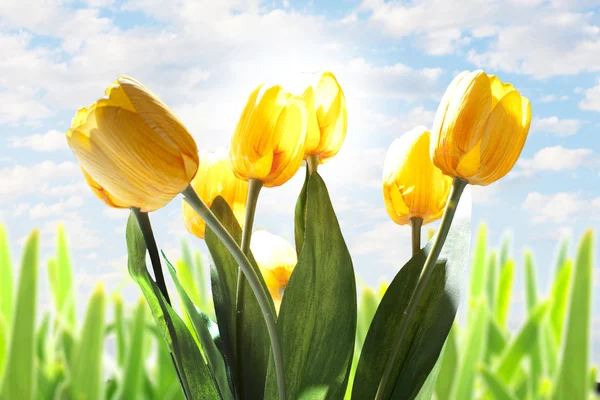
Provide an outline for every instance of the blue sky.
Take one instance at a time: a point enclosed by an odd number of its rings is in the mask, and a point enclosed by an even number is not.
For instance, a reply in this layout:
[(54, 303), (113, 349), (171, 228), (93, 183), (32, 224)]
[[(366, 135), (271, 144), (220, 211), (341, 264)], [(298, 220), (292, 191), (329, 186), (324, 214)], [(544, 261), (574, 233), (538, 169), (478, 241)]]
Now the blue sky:
[[(79, 296), (84, 299), (99, 279), (112, 289), (125, 285), (125, 295), (134, 298), (139, 294), (126, 274), (124, 227), (128, 213), (109, 209), (89, 192), (64, 137), (77, 108), (94, 102), (120, 73), (142, 81), (169, 104), (195, 137), (199, 147), (210, 151), (227, 145), (248, 94), (260, 82), (294, 83), (292, 78), (302, 71), (333, 70), (348, 99), (349, 127), (346, 141), (339, 155), (320, 169), (328, 186), (359, 276), (369, 284), (391, 279), (409, 256), (409, 228), (394, 225), (385, 214), (380, 185), (383, 156), (392, 140), (417, 125), (430, 126), (443, 90), (460, 70), (481, 68), (513, 84), (532, 102), (533, 120), (529, 137), (518, 164), (508, 176), (487, 188), (473, 187), (473, 222), (487, 221), (493, 246), (509, 231), (521, 278), (523, 248), (533, 250), (541, 285), (546, 290), (558, 241), (565, 234), (578, 241), (584, 229), (600, 223), (600, 147), (598, 137), (600, 109), (600, 2), (591, 0), (468, 0), (358, 1), (342, 0), (329, 2), (152, 0), (22, 1), (0, 0), (0, 144), (0, 221), (8, 226), (14, 260), (18, 260), (24, 239), (33, 228), (41, 228), (44, 259), (53, 253), (57, 221), (65, 224), (73, 254)], [(256, 225), (293, 241), (292, 210), (304, 176), (302, 172), (281, 188), (264, 190), (260, 197)], [(160, 245), (172, 259), (179, 256), (179, 240), (184, 236), (202, 251), (205, 244), (184, 232), (180, 197), (151, 216)], [(515, 323), (522, 315), (522, 294), (515, 302)], [(600, 332), (600, 319), (594, 318), (595, 331)]]

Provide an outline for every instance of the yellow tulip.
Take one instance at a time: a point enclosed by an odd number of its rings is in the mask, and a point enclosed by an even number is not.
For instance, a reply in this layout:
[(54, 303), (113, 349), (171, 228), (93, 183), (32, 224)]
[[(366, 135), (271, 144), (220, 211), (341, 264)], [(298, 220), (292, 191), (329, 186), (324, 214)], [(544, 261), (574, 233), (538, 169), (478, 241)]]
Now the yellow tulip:
[(434, 164), (449, 176), (462, 178), (472, 184), (485, 186), (505, 176), (514, 166), (524, 146), (529, 130), (531, 119), (531, 108), (529, 100), (521, 95), (511, 84), (504, 84), (495, 76), (478, 70), (471, 72), (466, 71), (455, 77), (444, 94), (436, 114), (432, 130), (431, 155)]
[(277, 312), (279, 310), (283, 294), (293, 270), (297, 263), (297, 256), (294, 247), (286, 240), (279, 236), (271, 234), (263, 230), (258, 230), (252, 234), (250, 248), (265, 281), (265, 283), (273, 299)]
[(412, 217), (422, 218), (424, 224), (434, 221), (440, 218), (446, 205), (452, 184), (452, 179), (442, 174), (440, 170), (434, 166), (429, 156), (430, 133), (425, 126), (419, 126), (404, 134), (395, 140), (389, 148), (384, 161), (383, 182), (383, 195), (386, 209), (391, 219), (398, 224), (408, 225)]
[(119, 200), (109, 193), (102, 187), (96, 182), (93, 179), (83, 168), (81, 168), (86, 182), (95, 195), (100, 199), (107, 205), (114, 208), (128, 208), (131, 206), (126, 203)]
[[(232, 210), (234, 215), (241, 226), (243, 226), (245, 213), (248, 188), (248, 182), (240, 179), (234, 175), (228, 155), (226, 150), (223, 149), (211, 154), (202, 152), (200, 158), (200, 165), (197, 173), (191, 183), (192, 187), (198, 195), (209, 207), (217, 196), (222, 196)], [(185, 226), (189, 232), (200, 238), (204, 238), (205, 228), (205, 223), (186, 201), (183, 201), (183, 217)]]
[(230, 156), (234, 172), (239, 178), (246, 180), (255, 179), (262, 182), (264, 186), (269, 187), (279, 186), (291, 179), (300, 167), (304, 156), (304, 149), (307, 121), (307, 112), (306, 105), (303, 99), (285, 92), (281, 86), (273, 86), (266, 89), (261, 84), (250, 95), (237, 126), (231, 142)]
[(308, 87), (302, 96), (306, 102), (308, 111), (308, 122), (305, 149), (306, 156), (317, 156), (321, 164), (338, 153), (346, 136), (347, 126), (347, 113), (345, 96), (334, 74), (330, 72), (324, 72), (317, 83)]
[(130, 78), (121, 76), (105, 91), (106, 95), (89, 107), (85, 107), (78, 110), (66, 135), (69, 145), (93, 187), (102, 188), (102, 193), (110, 193), (113, 199), (118, 199), (118, 204), (140, 208), (144, 212), (153, 211), (164, 206), (187, 187), (196, 173), (199, 162), (198, 153), (195, 141), (183, 125), (164, 103), (140, 83)]

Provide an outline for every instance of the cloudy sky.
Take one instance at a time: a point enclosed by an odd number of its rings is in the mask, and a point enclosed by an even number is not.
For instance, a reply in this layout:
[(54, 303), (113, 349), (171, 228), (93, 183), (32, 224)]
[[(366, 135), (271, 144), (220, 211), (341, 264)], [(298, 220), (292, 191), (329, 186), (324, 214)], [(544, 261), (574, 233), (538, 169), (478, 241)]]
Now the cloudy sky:
[[(96, 281), (103, 280), (111, 290), (124, 285), (126, 294), (138, 296), (126, 273), (124, 228), (128, 212), (110, 210), (89, 192), (64, 137), (76, 108), (93, 103), (119, 74), (130, 75), (154, 90), (175, 112), (194, 135), (199, 147), (210, 151), (227, 145), (248, 94), (258, 83), (291, 80), (296, 73), (330, 70), (337, 75), (348, 100), (349, 127), (345, 144), (337, 157), (320, 169), (326, 180), (360, 279), (372, 284), (391, 278), (407, 258), (410, 249), (408, 228), (394, 225), (385, 214), (380, 186), (383, 157), (391, 141), (416, 125), (431, 125), (442, 91), (459, 71), (481, 68), (515, 85), (532, 102), (533, 116), (530, 135), (520, 159), (511, 174), (496, 184), (473, 190), (473, 219), (488, 222), (493, 246), (509, 231), (513, 238), (513, 254), (521, 268), (523, 248), (533, 249), (542, 287), (547, 287), (557, 243), (565, 233), (577, 241), (585, 228), (600, 224), (600, 143), (598, 139), (600, 103), (600, 2), (596, 0), (415, 0), (411, 1), (345, 0), (322, 2), (271, 1), (123, 0), (0, 0), (0, 222), (7, 225), (15, 261), (19, 259), (23, 242), (33, 228), (41, 228), (44, 259), (53, 253), (57, 222), (64, 222), (72, 249), (79, 295), (83, 301)], [(292, 210), (304, 176), (303, 171), (281, 188), (262, 191), (256, 225), (293, 241)], [(205, 250), (203, 242), (186, 234), (181, 219), (181, 198), (151, 215), (160, 246), (173, 258), (178, 258), (180, 238), (187, 237), (196, 248)]]

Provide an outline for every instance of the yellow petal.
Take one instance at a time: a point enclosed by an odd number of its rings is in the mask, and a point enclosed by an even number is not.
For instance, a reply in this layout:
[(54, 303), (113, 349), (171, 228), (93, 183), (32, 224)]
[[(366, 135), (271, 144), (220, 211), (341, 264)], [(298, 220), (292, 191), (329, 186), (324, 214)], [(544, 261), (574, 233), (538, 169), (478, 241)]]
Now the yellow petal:
[(514, 85), (507, 83), (502, 83), (498, 77), (494, 75), (489, 75), (492, 93), (492, 110), (503, 97), (511, 91), (515, 90)]
[(321, 134), (317, 118), (315, 107), (315, 96), (313, 87), (309, 86), (305, 91), (302, 97), (305, 101), (307, 110), (307, 130), (305, 144), (305, 153), (308, 155), (312, 155), (319, 145), (321, 138)]
[(318, 154), (321, 161), (325, 160), (334, 156), (340, 149), (344, 141), (347, 129), (347, 118), (346, 101), (344, 93), (335, 76), (330, 72), (324, 72), (317, 86), (315, 102), (315, 108), (321, 136), (320, 142), (315, 154)]
[(115, 208), (128, 208), (131, 206), (126, 203), (116, 198), (103, 188), (96, 182), (93, 179), (82, 167), (81, 169), (87, 184), (96, 196), (109, 206)]

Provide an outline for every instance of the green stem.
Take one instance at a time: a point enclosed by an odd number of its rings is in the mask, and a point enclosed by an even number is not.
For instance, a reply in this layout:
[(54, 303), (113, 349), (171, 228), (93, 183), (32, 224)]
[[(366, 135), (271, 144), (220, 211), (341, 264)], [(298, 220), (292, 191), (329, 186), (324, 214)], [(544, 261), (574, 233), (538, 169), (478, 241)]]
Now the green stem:
[(421, 247), (421, 230), (423, 223), (423, 219), (419, 217), (410, 217), (410, 223), (412, 235), (412, 252), (413, 258), (420, 251)]
[(153, 233), (148, 213), (145, 212), (141, 212), (139, 208), (131, 207), (131, 209), (135, 215), (143, 235), (144, 239), (150, 258), (155, 278), (156, 283), (165, 299), (170, 306), (171, 304), (162, 270), (158, 248)]
[(307, 168), (308, 168), (309, 175), (317, 171), (319, 163), (319, 160), (318, 155), (310, 155), (306, 157)]
[[(259, 194), (263, 185), (261, 181), (254, 179), (250, 179), (248, 189), (246, 210), (241, 242), (241, 250), (247, 258), (249, 253), (252, 230), (256, 209)], [(236, 299), (236, 347), (238, 356), (237, 367), (237, 376), (240, 390), (243, 394), (243, 375), (241, 370), (242, 364), (239, 359), (241, 352), (243, 340), (243, 315), (244, 317), (243, 303), (245, 288), (245, 276), (240, 265), (238, 272)]]
[(433, 243), (432, 247), (421, 272), (418, 282), (411, 296), (402, 320), (394, 346), (387, 360), (377, 392), (375, 400), (383, 400), (385, 393), (389, 391), (388, 385), (395, 383), (391, 379), (392, 372), (397, 365), (399, 353), (408, 330), (409, 325), (431, 276), (443, 246), (446, 239), (462, 193), (466, 186), (467, 182), (455, 176), (448, 203), (442, 217), (441, 223)]
[(239, 265), (245, 276), (253, 292), (256, 297), (267, 327), (271, 345), (277, 379), (280, 400), (285, 400), (285, 380), (282, 355), (279, 337), (277, 332), (277, 328), (275, 316), (270, 306), (268, 295), (260, 283), (259, 277), (240, 247), (229, 233), (201, 199), (197, 195), (191, 186), (188, 186), (182, 193), (187, 202), (215, 233), (230, 252)]

